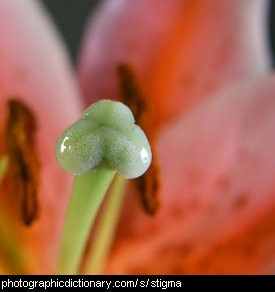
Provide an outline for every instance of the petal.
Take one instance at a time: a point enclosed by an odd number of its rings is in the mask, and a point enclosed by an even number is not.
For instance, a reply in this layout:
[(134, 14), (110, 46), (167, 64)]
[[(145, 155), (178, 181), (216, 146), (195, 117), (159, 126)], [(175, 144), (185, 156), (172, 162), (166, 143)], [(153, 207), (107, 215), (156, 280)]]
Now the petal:
[[(160, 161), (162, 209), (156, 218), (147, 218), (139, 209), (131, 197), (127, 197), (119, 230), (112, 255), (105, 273), (159, 273), (263, 273), (272, 272), (274, 248), (274, 200), (274, 187), (270, 174), (274, 168), (271, 149), (271, 140), (274, 121), (268, 111), (274, 104), (269, 90), (274, 90), (274, 80), (248, 82), (252, 78), (259, 77), (268, 71), (270, 62), (266, 38), (266, 25), (267, 1), (255, 0), (251, 1), (223, 0), (198, 1), (194, 0), (178, 1), (137, 0), (130, 1), (115, 0), (104, 2), (89, 26), (79, 62), (79, 78), (87, 103), (104, 97), (121, 98), (116, 70), (121, 63), (130, 65), (139, 78), (143, 93), (151, 111), (147, 112), (150, 130), (154, 132), (160, 125), (168, 127), (156, 141), (156, 154)], [(247, 80), (248, 84), (242, 86), (236, 84)], [(166, 123), (175, 118), (175, 125)], [(243, 161), (238, 157), (244, 155)]]
[(267, 70), (270, 63), (267, 49), (265, 16), (267, 12), (267, 1), (258, 0), (242, 1), (213, 0), (209, 1), (179, 0), (164, 1), (152, 0), (134, 0), (130, 2), (123, 0), (104, 1), (88, 28), (79, 63), (79, 76), (81, 85), (88, 104), (95, 100), (102, 98), (120, 98), (116, 73), (117, 66), (122, 63), (130, 64), (140, 77), (145, 96), (156, 114), (152, 119), (155, 127), (167, 119), (173, 117), (211, 93), (219, 87), (250, 76), (260, 75)]
[[(29, 257), (25, 263), (26, 269), (31, 268), (31, 273), (47, 273), (52, 272), (57, 260), (57, 251), (64, 214), (71, 186), (71, 178), (64, 174), (57, 166), (53, 152), (56, 140), (62, 131), (73, 121), (78, 118), (82, 106), (80, 102), (78, 93), (65, 50), (55, 31), (49, 18), (43, 11), (37, 1), (27, 0), (0, 0), (0, 7), (0, 96), (0, 136), (3, 140), (3, 131), (6, 118), (6, 105), (8, 100), (13, 97), (18, 98), (28, 106), (37, 118), (38, 128), (36, 138), (37, 151), (41, 167), (39, 193), (39, 200), (40, 210), (39, 219), (29, 228), (24, 228), (16, 225), (20, 238), (24, 243), (23, 253)], [(7, 196), (6, 191), (2, 189), (1, 196)], [(2, 142), (0, 149), (3, 153)]]
[(159, 215), (154, 219), (147, 218), (133, 205), (127, 205), (128, 212), (124, 212), (115, 247), (106, 273), (155, 273), (220, 274), (274, 273), (275, 253), (275, 237), (274, 233), (275, 221), (275, 192), (274, 173), (275, 165), (274, 140), (275, 118), (274, 114), (275, 100), (275, 75), (258, 80), (254, 80), (222, 91), (196, 107), (165, 130), (157, 140), (157, 152), (160, 162), (161, 178), (161, 195), (164, 203)]

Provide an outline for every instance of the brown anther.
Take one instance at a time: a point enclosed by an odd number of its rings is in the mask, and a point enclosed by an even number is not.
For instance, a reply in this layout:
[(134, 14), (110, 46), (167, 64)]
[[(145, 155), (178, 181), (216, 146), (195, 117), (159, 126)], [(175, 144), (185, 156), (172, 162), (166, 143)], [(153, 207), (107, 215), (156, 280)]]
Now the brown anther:
[(117, 73), (121, 95), (121, 101), (127, 105), (131, 110), (137, 122), (145, 131), (149, 139), (152, 148), (153, 158), (151, 165), (146, 173), (139, 178), (133, 180), (133, 185), (140, 198), (144, 211), (152, 216), (159, 210), (160, 200), (158, 193), (159, 180), (157, 159), (154, 150), (154, 139), (152, 133), (154, 132), (152, 128), (153, 124), (144, 122), (150, 113), (150, 109), (142, 91), (142, 89), (138, 81), (137, 75), (131, 65), (126, 63), (122, 63), (117, 66)]
[(158, 193), (158, 183), (159, 179), (158, 174), (158, 169), (156, 164), (155, 164), (153, 160), (152, 163), (150, 167), (146, 173), (142, 176), (141, 177), (134, 180), (133, 179), (133, 184), (138, 192), (143, 207), (146, 212), (151, 215), (155, 215), (159, 209), (160, 203), (160, 199)]
[(38, 213), (38, 204), (37, 195), (38, 183), (39, 165), (34, 145), (34, 140), (36, 129), (36, 123), (34, 115), (30, 109), (23, 102), (16, 99), (11, 99), (8, 103), (8, 116), (6, 124), (5, 135), (6, 146), (10, 162), (9, 166), (10, 176), (12, 182), (13, 192), (15, 194), (19, 201), (21, 212), (22, 221), (26, 226), (30, 226), (37, 217)]
[(122, 63), (117, 66), (117, 71), (119, 82), (122, 102), (126, 104), (131, 110), (136, 120), (137, 124), (141, 124), (140, 123), (141, 118), (147, 110), (147, 106), (140, 87), (138, 83), (138, 79), (133, 69), (130, 65), (125, 63)]

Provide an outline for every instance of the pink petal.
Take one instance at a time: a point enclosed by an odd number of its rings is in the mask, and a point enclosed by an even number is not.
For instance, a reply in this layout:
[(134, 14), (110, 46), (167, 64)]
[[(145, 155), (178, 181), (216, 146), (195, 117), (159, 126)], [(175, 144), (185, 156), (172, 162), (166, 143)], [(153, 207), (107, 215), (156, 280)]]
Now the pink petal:
[(275, 167), (274, 140), (275, 120), (274, 110), (275, 106), (275, 75), (257, 80), (255, 79), (242, 85), (225, 89), (196, 107), (165, 130), (157, 142), (157, 153), (160, 160), (162, 209), (155, 219), (145, 217), (134, 204), (128, 203), (120, 226), (116, 245), (106, 271), (108, 273), (196, 273), (203, 274), (220, 273), (225, 274), (274, 273), (275, 253), (275, 195), (274, 171)]
[(37, 150), (41, 166), (41, 182), (39, 190), (39, 198), (40, 212), (39, 219), (29, 228), (21, 228), (20, 232), (25, 244), (24, 251), (28, 257), (25, 265), (32, 268), (31, 273), (47, 273), (52, 272), (57, 260), (57, 253), (61, 230), (64, 217), (64, 213), (71, 187), (71, 178), (60, 170), (56, 163), (53, 153), (56, 139), (67, 126), (78, 117), (82, 106), (79, 101), (79, 96), (65, 50), (55, 31), (49, 18), (43, 11), (37, 1), (27, 0), (22, 1), (14, 0), (1, 0), (0, 5), (0, 110), (0, 133), (2, 138), (6, 115), (6, 104), (9, 98), (17, 97), (29, 106), (37, 118), (38, 127), (37, 136)]

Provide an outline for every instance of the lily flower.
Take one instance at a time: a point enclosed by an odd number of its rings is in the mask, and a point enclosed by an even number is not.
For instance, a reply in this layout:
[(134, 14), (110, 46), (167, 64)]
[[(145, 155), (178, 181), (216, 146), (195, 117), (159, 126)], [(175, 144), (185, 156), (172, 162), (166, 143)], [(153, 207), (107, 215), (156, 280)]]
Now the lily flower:
[[(79, 93), (78, 86), (65, 49), (43, 7), (36, 0), (0, 0), (0, 254), (0, 273), (13, 274), (41, 274), (56, 273), (65, 215), (72, 186), (72, 179), (58, 167), (53, 153), (56, 141), (62, 131), (80, 117), (84, 106), (98, 99), (109, 98), (119, 99), (129, 105), (153, 145), (153, 164), (147, 174), (129, 185), (111, 254), (103, 273), (142, 274), (201, 273), (274, 273), (275, 252), (274, 247), (274, 185), (272, 176), (275, 165), (273, 136), (275, 121), (273, 116), (275, 79), (270, 73), (270, 59), (265, 37), (265, 23), (268, 1), (256, 0), (161, 1), (155, 0), (104, 0), (90, 23), (79, 58), (78, 77), (83, 95)], [(134, 196), (134, 192), (139, 194), (144, 212)]]
[[(126, 199), (111, 256), (105, 268), (105, 273), (119, 274), (219, 274), (274, 273), (275, 254), (274, 235), (275, 186), (273, 176), (275, 167), (274, 146), (274, 102), (275, 77), (270, 74), (270, 60), (266, 36), (268, 2), (259, 0), (247, 1), (208, 0), (204, 1), (110, 0), (103, 3), (90, 22), (80, 56), (78, 70), (80, 82), (87, 105), (105, 95), (125, 101), (134, 110), (153, 143), (153, 168), (141, 181), (133, 183)], [(133, 189), (139, 194), (145, 210), (155, 214), (153, 218), (141, 212), (136, 200), (132, 195)]]

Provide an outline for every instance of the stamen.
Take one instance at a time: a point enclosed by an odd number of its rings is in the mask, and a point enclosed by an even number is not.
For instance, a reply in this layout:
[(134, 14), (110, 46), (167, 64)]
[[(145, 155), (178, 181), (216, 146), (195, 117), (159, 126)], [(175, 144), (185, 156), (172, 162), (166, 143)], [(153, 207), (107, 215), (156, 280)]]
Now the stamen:
[[(153, 123), (149, 122), (145, 122), (147, 117), (152, 113), (149, 105), (145, 98), (136, 73), (132, 66), (126, 63), (122, 63), (117, 66), (117, 73), (120, 89), (122, 102), (126, 104), (132, 111), (138, 124), (145, 130), (149, 138), (152, 149), (154, 148), (154, 138), (152, 133), (154, 133), (153, 127)], [(160, 205), (160, 199), (158, 194), (159, 182), (157, 158), (154, 151), (154, 157), (150, 167), (144, 175), (132, 181), (134, 188), (140, 199), (143, 208), (146, 213), (153, 215), (157, 213)]]
[(138, 193), (144, 210), (147, 214), (151, 215), (155, 215), (158, 211), (160, 206), (160, 198), (158, 194), (159, 184), (158, 185), (159, 177), (157, 165), (153, 162), (156, 160), (152, 160), (151, 166), (145, 174), (137, 179), (136, 178), (133, 182), (135, 189)]
[(145, 113), (148, 109), (145, 100), (140, 86), (136, 74), (133, 69), (130, 65), (125, 63), (122, 63), (117, 66), (117, 72), (119, 83), (121, 95), (122, 102), (126, 104), (131, 110), (134, 116), (137, 123), (140, 124), (141, 118)]
[(9, 169), (11, 176), (13, 191), (19, 200), (21, 211), (22, 222), (27, 226), (30, 226), (37, 217), (38, 213), (37, 191), (38, 185), (39, 166), (34, 144), (34, 139), (36, 128), (36, 123), (34, 115), (30, 109), (21, 101), (13, 99), (8, 102), (8, 116), (6, 124), (5, 135), (6, 147), (10, 161), (10, 165)]

